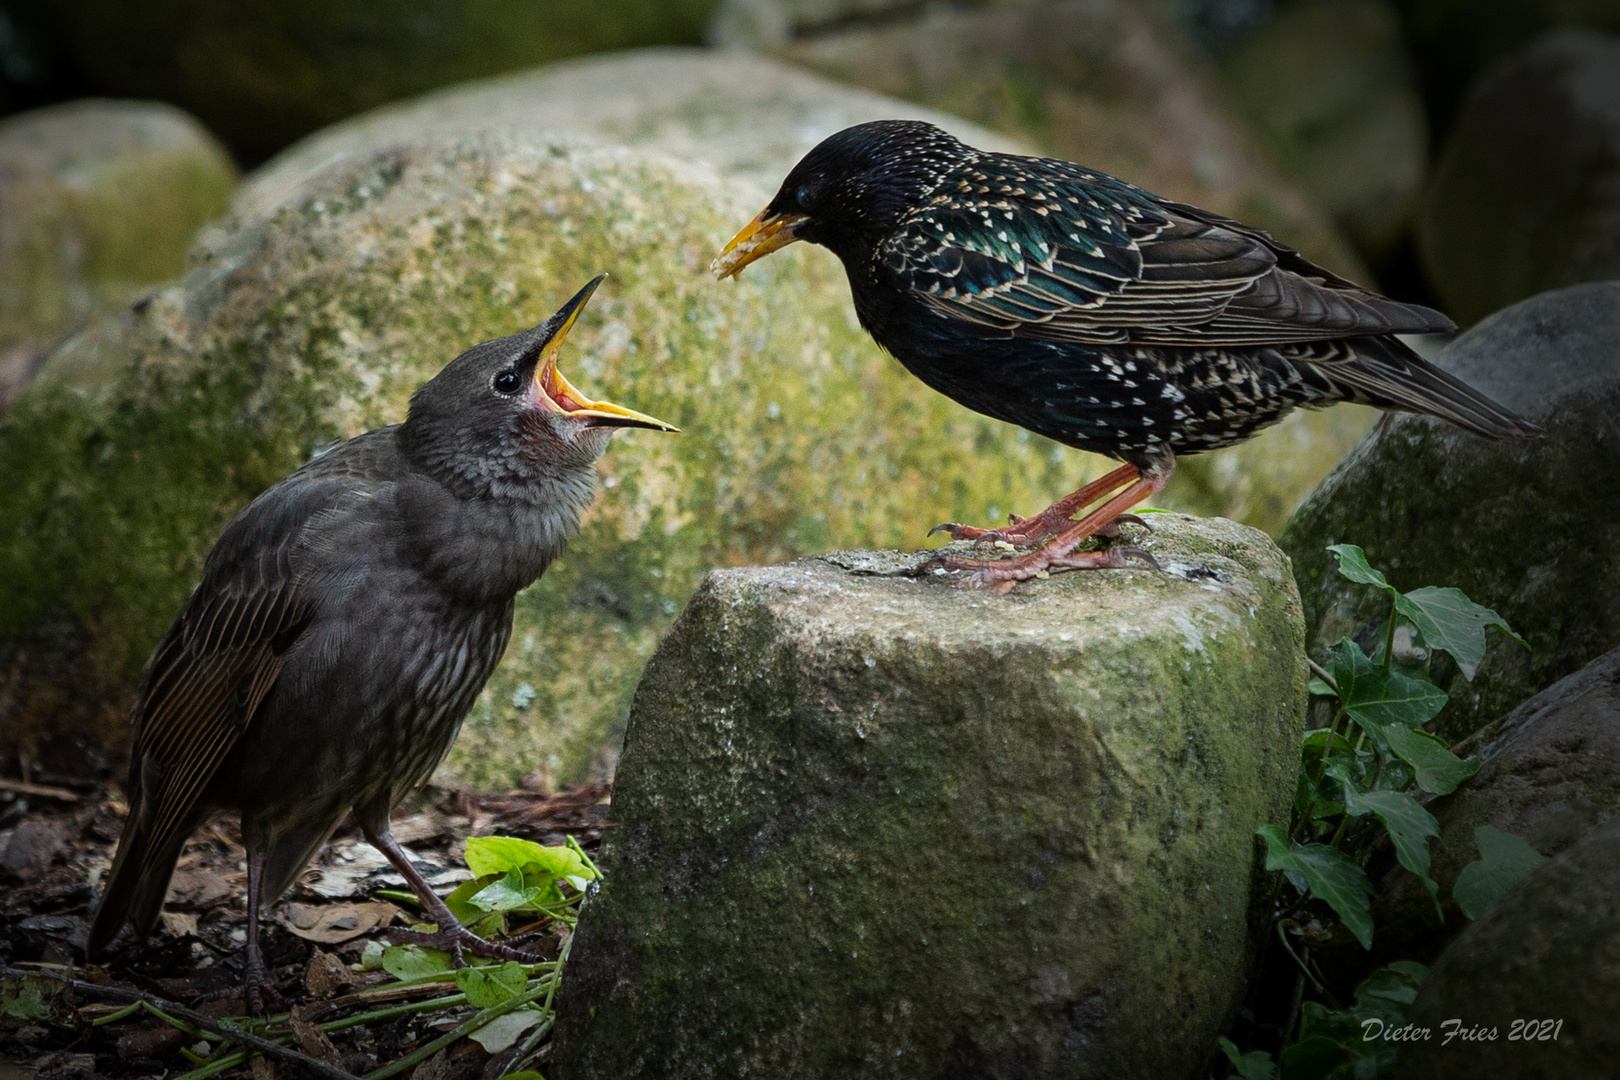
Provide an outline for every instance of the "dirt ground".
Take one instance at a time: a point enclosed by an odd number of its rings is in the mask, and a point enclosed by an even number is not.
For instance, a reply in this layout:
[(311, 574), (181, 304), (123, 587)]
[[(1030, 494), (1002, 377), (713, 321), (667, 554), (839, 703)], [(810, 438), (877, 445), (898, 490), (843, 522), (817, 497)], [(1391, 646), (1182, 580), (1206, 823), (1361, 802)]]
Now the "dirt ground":
[[(85, 983), (130, 989), (214, 1016), (241, 1015), (240, 966), (246, 923), (246, 862), (235, 822), (224, 818), (198, 831), (183, 850), (158, 929), (145, 943), (133, 944), (127, 931), (95, 965), (84, 964), (83, 946), (98, 887), (109, 866), (126, 809), (116, 791), (98, 784), (0, 782), (0, 958), (9, 968), (71, 976)], [(378, 989), (395, 980), (382, 971), (355, 972), (368, 942), (383, 939), (385, 928), (416, 921), (409, 904), (376, 895), (405, 885), (381, 855), (346, 825), (321, 852), (295, 886), (264, 917), (261, 941), (275, 984), (294, 1017), (316, 1024), (384, 1004), (444, 996), (446, 983)], [(55, 1002), (50, 1021), (30, 1021), (0, 1004), (0, 1080), (41, 1080), (178, 1076), (192, 1070), (210, 1051), (176, 1028), (142, 1012), (97, 1026), (92, 1022), (121, 1008), (81, 988)], [(522, 790), (487, 795), (428, 789), (395, 813), (393, 832), (441, 895), (470, 877), (461, 854), (468, 836), (507, 835), (558, 846), (570, 835), (593, 854), (609, 821), (609, 786), (600, 783), (551, 793)], [(305, 1040), (304, 1050), (354, 1076), (364, 1076), (454, 1029), (478, 1010), (467, 1006), (421, 1011)], [(463, 1080), (504, 1075), (512, 1055), (488, 1052), (471, 1039), (462, 1038), (400, 1075), (421, 1080)], [(310, 1071), (297, 1064), (256, 1059), (213, 1075), (262, 1080)], [(568, 931), (539, 927), (524, 947), (554, 959)]]

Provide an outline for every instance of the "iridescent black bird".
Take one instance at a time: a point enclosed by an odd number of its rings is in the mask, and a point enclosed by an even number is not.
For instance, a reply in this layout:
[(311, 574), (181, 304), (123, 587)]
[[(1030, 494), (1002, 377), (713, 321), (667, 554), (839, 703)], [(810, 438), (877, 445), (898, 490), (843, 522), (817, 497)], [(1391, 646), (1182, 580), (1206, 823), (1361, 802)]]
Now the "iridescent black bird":
[(412, 886), (435, 933), (392, 932), (447, 949), (517, 960), (514, 950), (476, 937), (456, 920), (389, 835), (393, 803), (432, 773), (503, 652), (512, 628), (515, 594), (538, 578), (566, 544), (594, 493), (594, 462), (619, 426), (675, 430), (661, 421), (581, 394), (557, 370), (558, 352), (600, 276), (539, 327), (473, 347), (415, 392), (405, 423), (363, 433), (314, 459), (260, 495), (227, 526), (205, 563), (202, 579), (148, 661), (135, 706), (128, 820), (87, 943), (91, 957), (109, 945), (127, 921), (142, 938), (157, 920), (178, 855), (190, 832), (220, 809), (240, 812), (249, 875), (245, 972), (250, 1009), (260, 1011), (266, 976), (258, 945), (258, 912), (287, 889), (346, 812)]
[[(1534, 437), (1540, 430), (1422, 359), (1393, 334), (1449, 332), (1456, 326), (1440, 312), (1383, 298), (1311, 263), (1264, 232), (1065, 161), (977, 151), (926, 122), (879, 121), (848, 128), (824, 140), (794, 167), (769, 205), (729, 243), (712, 267), (723, 278), (796, 239), (822, 244), (844, 262), (859, 319), (875, 340), (925, 383), (973, 410), (1127, 464), (1034, 515), (997, 530), (942, 524), (954, 538), (990, 538), (1022, 543), (1054, 537), (1037, 551), (1004, 560), (945, 559), (947, 568), (976, 571), (973, 583), (1003, 588), (1051, 568), (1120, 567), (1132, 548), (1075, 553), (1076, 544), (1094, 534), (1115, 535), (1120, 514), (1164, 488), (1176, 456), (1232, 446), (1296, 408), (1347, 401), (1438, 416), (1488, 438)], [(1101, 499), (1101, 505), (1077, 521), (1071, 516)]]

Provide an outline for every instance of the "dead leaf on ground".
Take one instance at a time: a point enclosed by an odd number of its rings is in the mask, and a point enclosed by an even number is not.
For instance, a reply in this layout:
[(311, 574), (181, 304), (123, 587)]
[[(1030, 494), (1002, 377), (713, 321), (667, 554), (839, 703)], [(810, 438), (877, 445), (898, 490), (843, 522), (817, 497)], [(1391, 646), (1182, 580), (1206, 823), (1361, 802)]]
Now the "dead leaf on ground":
[(342, 1056), (326, 1032), (315, 1022), (306, 1017), (307, 1006), (297, 1005), (292, 1008), (289, 1017), (289, 1023), (301, 1051), (309, 1056), (336, 1066), (342, 1066)]
[(252, 1059), (249, 1065), (253, 1080), (280, 1080), (280, 1075), (274, 1063), (269, 1059), (261, 1056)]
[(304, 939), (324, 944), (337, 944), (351, 940), (377, 927), (390, 925), (399, 910), (391, 904), (380, 902), (363, 902), (322, 905), (288, 904), (283, 922), (289, 931)]
[(217, 873), (207, 870), (179, 870), (174, 873), (171, 879), (167, 900), (169, 904), (180, 904), (206, 909), (233, 897), (239, 891), (226, 878)]
[(183, 937), (197, 934), (198, 928), (198, 915), (164, 910), (159, 914), (160, 924), (164, 932), (174, 937)]
[(316, 949), (312, 955), (305, 977), (305, 987), (312, 995), (322, 999), (329, 998), (366, 982), (338, 957)]

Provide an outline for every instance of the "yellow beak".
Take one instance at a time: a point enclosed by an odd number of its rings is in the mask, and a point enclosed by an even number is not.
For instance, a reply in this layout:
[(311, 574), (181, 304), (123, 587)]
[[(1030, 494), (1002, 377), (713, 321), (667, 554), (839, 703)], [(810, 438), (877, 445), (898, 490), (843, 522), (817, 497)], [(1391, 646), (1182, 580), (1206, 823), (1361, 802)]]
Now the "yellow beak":
[(710, 270), (720, 280), (737, 275), (748, 264), (799, 239), (795, 232), (810, 217), (799, 213), (773, 214), (764, 210), (735, 235), (711, 264)]
[(590, 421), (593, 426), (639, 427), (678, 433), (678, 428), (665, 422), (607, 401), (593, 401), (572, 385), (558, 370), (557, 362), (562, 344), (591, 295), (607, 275), (603, 274), (595, 278), (570, 300), (559, 313), (564, 320), (546, 344), (535, 374), (535, 387), (541, 408)]

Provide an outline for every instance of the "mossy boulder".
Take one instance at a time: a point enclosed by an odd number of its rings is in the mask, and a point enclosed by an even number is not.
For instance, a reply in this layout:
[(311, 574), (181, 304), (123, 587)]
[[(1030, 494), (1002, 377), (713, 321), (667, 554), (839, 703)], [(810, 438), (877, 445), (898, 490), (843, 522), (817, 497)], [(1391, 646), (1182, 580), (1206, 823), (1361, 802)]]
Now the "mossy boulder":
[(1424, 270), (1450, 312), (1460, 323), (1469, 324), (1504, 306), (1545, 290), (1580, 282), (1620, 278), (1620, 36), (1564, 29), (1550, 34), (1492, 67), (1472, 91), (1445, 142), (1420, 216), (1418, 237)]
[[(1479, 857), (1474, 830), (1484, 825), (1522, 837), (1543, 856), (1557, 856), (1594, 830), (1620, 818), (1620, 649), (1615, 649), (1541, 692), (1454, 750), (1463, 755), (1475, 754), (1483, 761), (1478, 772), (1453, 793), (1428, 804), (1441, 830), (1432, 847), (1431, 876), (1448, 890), (1465, 866)], [(1381, 927), (1379, 948), (1390, 956), (1428, 961), (1467, 921), (1454, 901), (1447, 897), (1444, 923), (1436, 919), (1430, 896), (1414, 876), (1398, 868), (1390, 854), (1377, 863), (1388, 868), (1379, 878), (1374, 917)]]
[(221, 213), (237, 180), (236, 168), (222, 146), (193, 118), (172, 107), (154, 102), (83, 100), (17, 114), (0, 121), (0, 410), (4, 409), (52, 347), (81, 324), (98, 305), (125, 302), (138, 290), (179, 274), (194, 234), (201, 225)]
[(225, 4), (180, 0), (52, 0), (57, 30), (81, 72), (109, 94), (167, 99), (194, 112), (249, 160), (262, 160), (306, 133), (380, 104), (469, 79), (601, 50), (668, 43), (697, 43), (715, 0), (550, 0), (544, 4), (521, 0), (246, 0)]
[(602, 883), (582, 913), (560, 1006), (554, 1067), (557, 1077), (970, 1076), (1190, 1078), (1203, 1075), (1217, 1036), (1240, 1004), (1261, 912), (1256, 826), (1286, 819), (1294, 786), (1305, 697), (1299, 608), (1283, 556), (1262, 533), (1228, 522), (1159, 514), (1146, 544), (1165, 570), (1057, 574), (996, 597), (957, 588), (946, 576), (899, 577), (921, 557), (846, 551), (776, 567), (714, 571), (658, 649), (637, 690), (616, 785)]
[(1408, 1022), (1430, 1035), (1403, 1043), (1394, 1074), (1398, 1080), (1603, 1080), (1614, 1075), (1620, 1049), (1620, 927), (1620, 827), (1609, 826), (1531, 872), (1451, 944), (1430, 971), (1411, 1008)]
[(1291, 557), (1305, 607), (1311, 652), (1318, 657), (1344, 635), (1364, 639), (1388, 612), (1383, 594), (1340, 578), (1328, 544), (1358, 544), (1397, 589), (1450, 585), (1499, 612), (1531, 645), (1528, 650), (1494, 631), (1487, 635), (1487, 653), (1471, 683), (1442, 658), (1434, 673), (1451, 698), (1435, 721), (1437, 733), (1454, 742), (1499, 718), (1541, 689), (1576, 671), (1620, 642), (1620, 534), (1613, 528), (1613, 509), (1620, 499), (1620, 362), (1613, 343), (1620, 337), (1620, 282), (1576, 286), (1534, 297), (1487, 318), (1436, 355), (1444, 369), (1548, 430), (1544, 440), (1489, 442), (1434, 418), (1392, 413), (1301, 506), (1278, 537)]
[[(596, 272), (612, 273), (571, 338), (563, 369), (583, 388), (678, 423), (682, 435), (622, 434), (599, 465), (604, 488), (571, 549), (520, 602), (509, 652), (466, 724), (443, 781), (508, 786), (530, 768), (549, 766), (562, 782), (611, 771), (633, 685), (653, 647), (707, 570), (856, 544), (903, 544), (939, 520), (987, 520), (1003, 506), (1036, 506), (1086, 473), (1077, 456), (971, 413), (922, 388), (857, 329), (841, 268), (809, 249), (783, 252), (733, 283), (715, 283), (706, 268), (715, 251), (757, 208), (757, 196), (667, 158), (581, 142), (512, 137), (399, 145), (334, 161), (264, 212), (207, 232), (187, 277), (123, 313), (100, 319), (57, 351), (0, 425), (0, 633), (9, 652), (0, 736), (7, 754), (52, 735), (124, 750), (122, 718), (141, 664), (189, 592), (220, 529), (245, 503), (331, 440), (404, 419), (409, 392), (468, 346), (539, 322)], [(23, 643), (45, 634), (62, 642), (64, 686)], [(81, 730), (64, 721), (63, 697), (86, 704)]]
[(1376, 265), (1388, 261), (1407, 236), (1423, 184), (1428, 145), (1427, 121), (1413, 68), (1407, 56), (1396, 9), (1386, 0), (1344, 0), (1296, 4), (1282, 10), (1275, 21), (1221, 58), (1224, 84), (1278, 170), (1317, 204), (1364, 258)]

